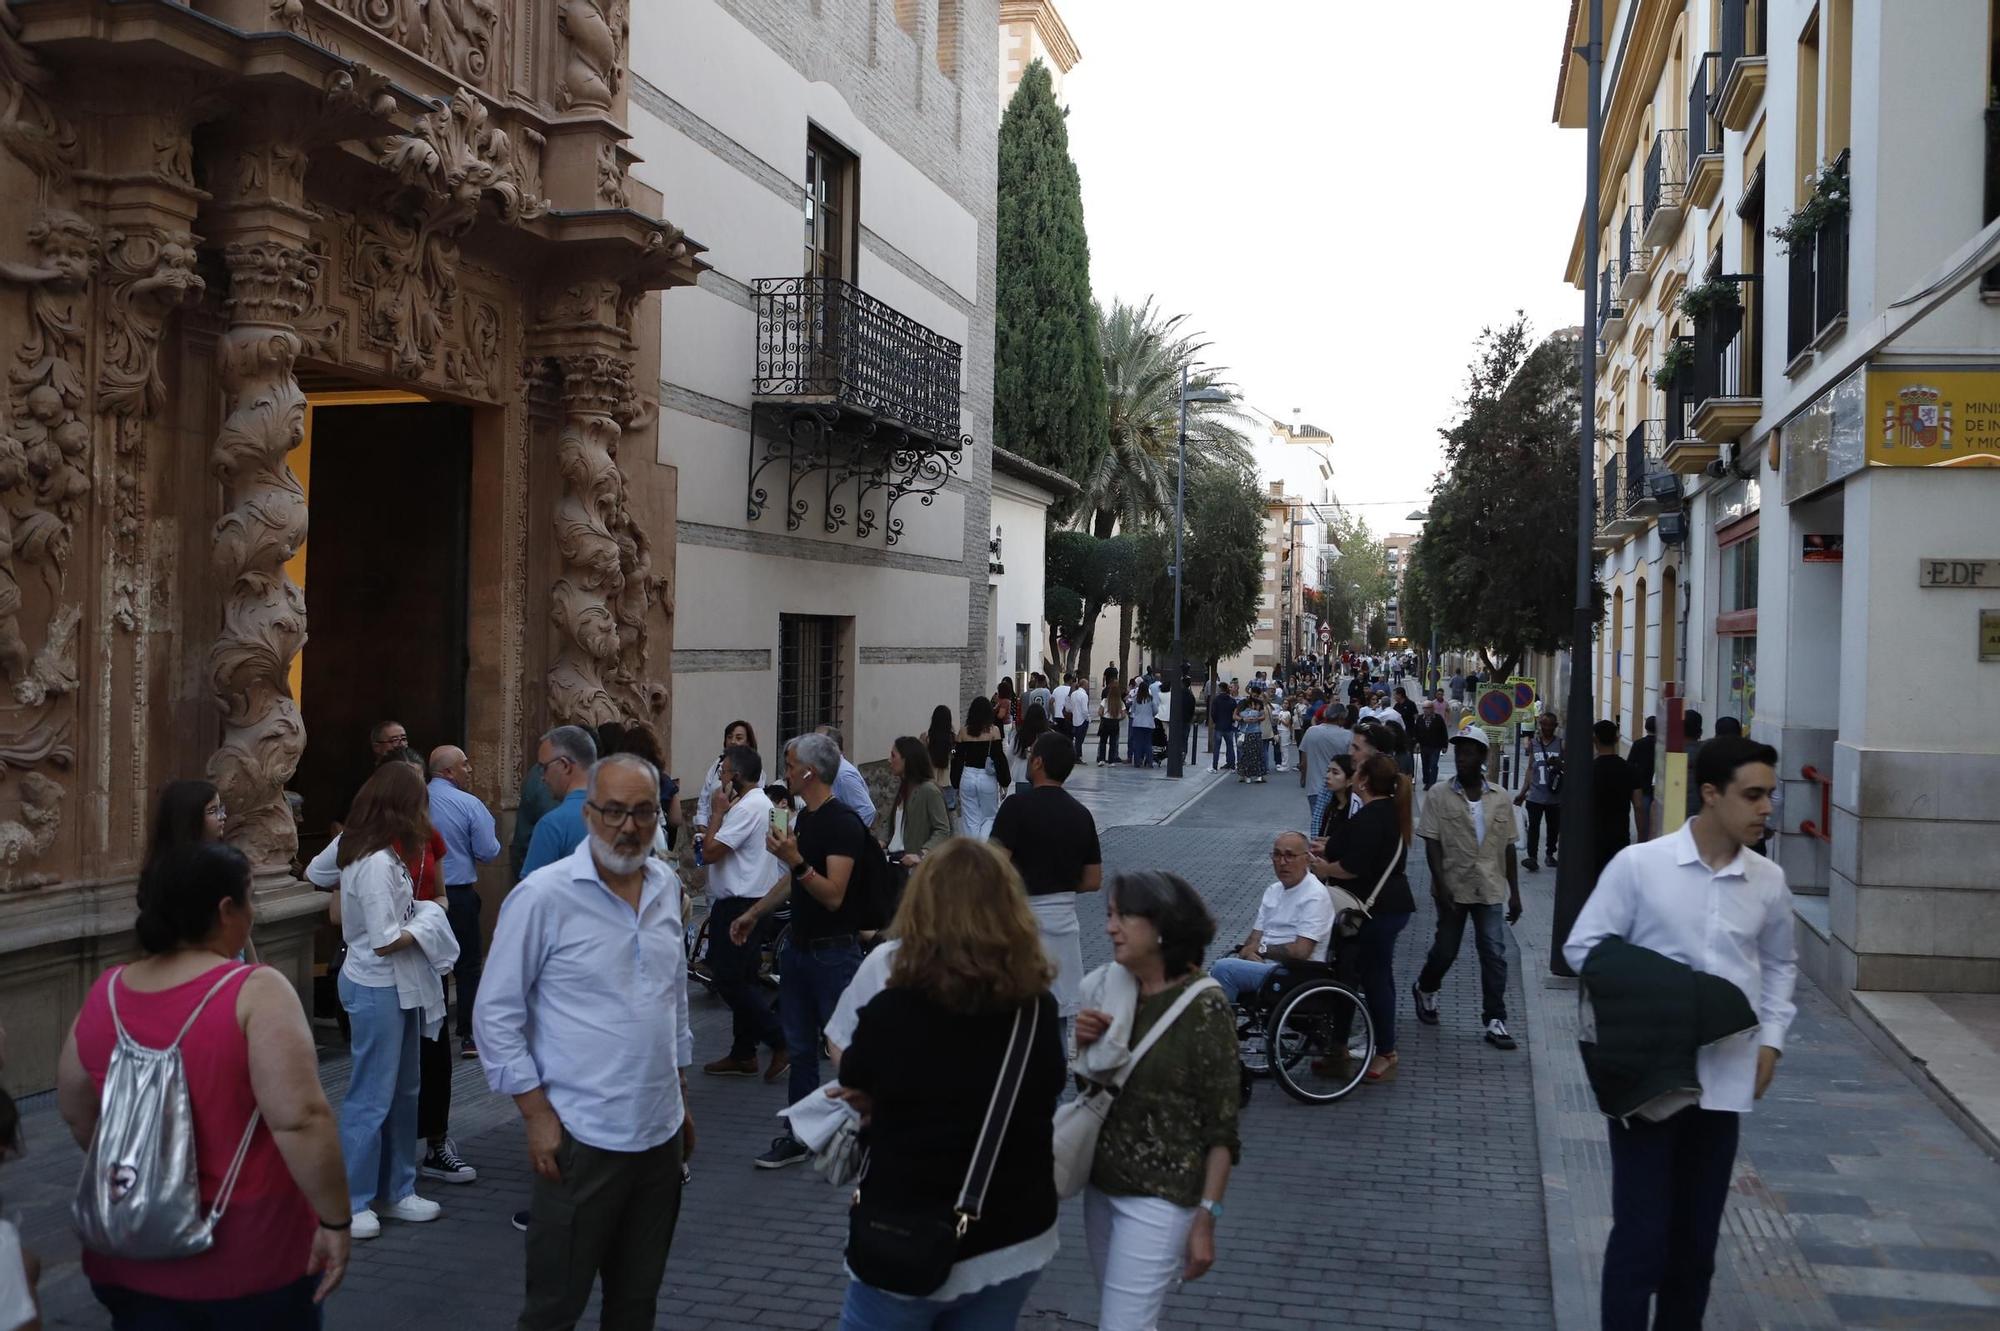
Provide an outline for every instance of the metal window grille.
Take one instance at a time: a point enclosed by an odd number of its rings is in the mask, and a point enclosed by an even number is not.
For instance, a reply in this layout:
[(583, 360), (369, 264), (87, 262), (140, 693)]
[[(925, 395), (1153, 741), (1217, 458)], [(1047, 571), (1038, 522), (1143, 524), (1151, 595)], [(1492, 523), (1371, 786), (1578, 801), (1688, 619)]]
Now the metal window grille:
[(841, 703), (843, 693), (842, 652), (843, 618), (823, 616), (781, 615), (780, 682), (778, 719), (781, 742), (810, 732), (820, 725), (843, 726)]

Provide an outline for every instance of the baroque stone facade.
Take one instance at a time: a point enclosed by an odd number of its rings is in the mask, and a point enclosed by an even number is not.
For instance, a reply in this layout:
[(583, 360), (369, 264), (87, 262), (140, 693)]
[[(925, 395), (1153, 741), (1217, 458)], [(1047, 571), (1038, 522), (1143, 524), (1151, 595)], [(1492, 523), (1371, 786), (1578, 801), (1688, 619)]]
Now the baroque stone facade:
[(309, 491), (293, 467), (316, 392), (370, 389), (465, 408), (472, 445), (465, 561), (465, 735), (498, 810), (538, 728), (555, 721), (666, 720), (673, 530), (672, 484), (620, 463), (621, 444), (649, 459), (658, 368), (656, 292), (697, 279), (701, 247), (659, 215), (659, 194), (630, 180), (624, 128), (628, 0), (40, 0), (0, 22), (0, 349), (0, 688), (0, 1003), (12, 1036), (11, 1089), (48, 1086), (63, 1029), (96, 971), (131, 952), (131, 903), (153, 797), (169, 779), (206, 774), (223, 792), (230, 840), (257, 866), (262, 954), (305, 986), (320, 901), (288, 872), (299, 838), (285, 788), (311, 743), (294, 685), (311, 626), (295, 570), (308, 533)]

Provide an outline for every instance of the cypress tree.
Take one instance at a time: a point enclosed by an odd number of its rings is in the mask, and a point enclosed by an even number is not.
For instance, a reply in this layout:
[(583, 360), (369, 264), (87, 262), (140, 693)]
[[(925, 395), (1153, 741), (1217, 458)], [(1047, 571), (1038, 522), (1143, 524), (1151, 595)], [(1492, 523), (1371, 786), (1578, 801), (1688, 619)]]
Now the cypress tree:
[[(999, 136), (994, 444), (1072, 477), (1085, 476), (1107, 445), (1108, 424), (1105, 383), (1089, 280), (1089, 258), (1077, 170), (1069, 155), (1064, 111), (1056, 102), (1048, 69), (1039, 59), (1028, 67), (1005, 113)], [(1067, 504), (1051, 515), (1065, 520)]]

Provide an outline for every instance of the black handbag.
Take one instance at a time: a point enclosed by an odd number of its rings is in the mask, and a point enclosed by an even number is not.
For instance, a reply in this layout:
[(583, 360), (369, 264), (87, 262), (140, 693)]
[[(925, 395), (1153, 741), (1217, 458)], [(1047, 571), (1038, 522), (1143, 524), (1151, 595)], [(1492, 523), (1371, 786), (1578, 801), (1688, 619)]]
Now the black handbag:
[(877, 1205), (866, 1199), (864, 1186), (857, 1186), (850, 1209), (846, 1262), (855, 1276), (867, 1284), (892, 1293), (925, 1298), (945, 1284), (956, 1261), (959, 1244), (971, 1224), (978, 1219), (1018, 1094), (1039, 1021), (1039, 1001), (1031, 1000), (1015, 1016), (1007, 1051), (956, 1202), (947, 1214)]

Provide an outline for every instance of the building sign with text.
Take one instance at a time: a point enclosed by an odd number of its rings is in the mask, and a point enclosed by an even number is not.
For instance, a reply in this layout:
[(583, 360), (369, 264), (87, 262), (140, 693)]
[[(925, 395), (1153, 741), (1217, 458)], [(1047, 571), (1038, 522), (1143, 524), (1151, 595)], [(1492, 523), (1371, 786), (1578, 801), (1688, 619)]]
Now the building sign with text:
[(1780, 427), (1783, 491), (1787, 503), (1806, 497), (1866, 467), (2000, 467), (2000, 370), (1872, 368), (1852, 372)]

